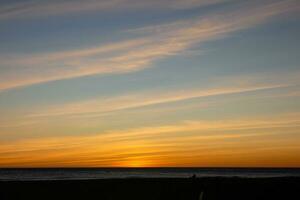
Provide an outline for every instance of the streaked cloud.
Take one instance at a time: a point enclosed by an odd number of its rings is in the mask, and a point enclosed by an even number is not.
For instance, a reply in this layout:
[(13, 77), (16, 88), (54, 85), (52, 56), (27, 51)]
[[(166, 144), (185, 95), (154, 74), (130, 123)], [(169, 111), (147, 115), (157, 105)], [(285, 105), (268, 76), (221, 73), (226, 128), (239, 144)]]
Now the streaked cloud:
[[(187, 121), (175, 124), (149, 127), (145, 127), (123, 130), (113, 130), (95, 135), (83, 136), (56, 137), (22, 140), (2, 143), (0, 147), (0, 166), (17, 166), (21, 164), (25, 166), (131, 166), (135, 163), (141, 163), (135, 165), (155, 166), (182, 165), (188, 165), (193, 166), (200, 163), (205, 164), (212, 163), (215, 158), (226, 159), (229, 163), (234, 162), (238, 162), (242, 163), (242, 154), (247, 152), (248, 155), (257, 155), (257, 153), (263, 153), (259, 155), (268, 156), (276, 151), (294, 153), (300, 150), (296, 144), (298, 140), (280, 136), (283, 130), (286, 134), (295, 134), (297, 129), (300, 125), (299, 114), (293, 114), (266, 118), (212, 121)], [(294, 164), (300, 161), (296, 159)], [(215, 163), (216, 167), (221, 163)], [(232, 155), (234, 159), (230, 161)], [(280, 156), (279, 160), (284, 158)], [(237, 147), (238, 151), (234, 151)]]
[[(262, 6), (250, 3), (240, 6), (239, 9), (228, 10), (192, 19), (168, 23), (167, 24), (145, 27), (139, 29), (127, 31), (126, 33), (137, 38), (114, 43), (96, 46), (84, 49), (29, 55), (11, 55), (0, 60), (2, 64), (0, 79), (1, 79), (0, 90), (5, 90), (40, 83), (51, 81), (78, 77), (99, 74), (126, 73), (141, 70), (152, 65), (156, 61), (174, 55), (178, 55), (192, 47), (194, 45), (203, 43), (227, 36), (241, 30), (252, 27), (265, 22), (280, 14), (298, 10), (299, 7), (296, 1), (290, 0), (284, 1), (271, 1)], [(198, 3), (203, 1), (190, 1)]]
[(251, 86), (227, 87), (197, 90), (191, 90), (171, 91), (167, 92), (163, 91), (159, 92), (144, 92), (133, 94), (129, 94), (121, 96), (88, 100), (83, 102), (64, 104), (66, 105), (52, 106), (45, 110), (38, 110), (37, 113), (29, 115), (29, 117), (53, 117), (57, 116), (96, 115), (101, 115), (116, 111), (143, 107), (166, 103), (170, 103), (174, 102), (187, 100), (195, 98), (223, 95), (234, 94), (248, 92), (252, 92), (262, 90), (281, 88), (287, 87), (288, 85), (253, 85)]
[(97, 11), (106, 12), (142, 9), (185, 9), (192, 8), (229, 1), (230, 0), (187, 0), (183, 1), (179, 0), (154, 0), (150, 1), (130, 0), (66, 0), (38, 1), (28, 0), (21, 3), (8, 3), (1, 6), (0, 11), (0, 20), (5, 20), (10, 19), (21, 18), (63, 15), (74, 13), (96, 12)]
[[(287, 167), (300, 166), (300, 130), (299, 89), (300, 83), (298, 34), (299, 30), (298, 23), (300, 5), (298, 0), (148, 0), (39, 0), (9, 1), (0, 2), (0, 24), (2, 25), (0, 54), (0, 167), (92, 167), (184, 166)], [(46, 84), (39, 87), (21, 89), (35, 84)], [(48, 85), (52, 81), (58, 82)]]

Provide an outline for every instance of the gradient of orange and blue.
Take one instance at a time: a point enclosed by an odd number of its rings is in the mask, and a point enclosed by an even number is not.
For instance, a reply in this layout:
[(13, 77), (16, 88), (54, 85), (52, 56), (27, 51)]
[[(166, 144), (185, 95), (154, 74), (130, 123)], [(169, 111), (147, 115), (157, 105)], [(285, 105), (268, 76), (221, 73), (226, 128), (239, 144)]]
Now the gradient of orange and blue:
[(0, 7), (0, 167), (146, 167), (185, 166), (214, 167), (300, 167), (300, 2), (296, 0), (99, 0), (22, 0), (2, 0)]

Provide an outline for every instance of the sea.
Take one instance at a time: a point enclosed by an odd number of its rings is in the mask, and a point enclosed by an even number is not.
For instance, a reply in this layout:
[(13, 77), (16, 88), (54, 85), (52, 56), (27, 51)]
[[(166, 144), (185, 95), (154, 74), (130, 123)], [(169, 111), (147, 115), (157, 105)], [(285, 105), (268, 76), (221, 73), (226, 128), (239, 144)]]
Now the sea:
[(265, 168), (83, 168), (54, 168), (46, 169), (44, 168), (40, 169), (32, 168), (30, 169), (0, 169), (0, 181), (27, 181), (50, 180), (79, 180), (102, 179), (129, 178), (185, 178), (194, 176), (199, 177), (244, 177), (248, 178), (277, 177), (300, 177), (300, 169), (291, 168), (293, 169)]

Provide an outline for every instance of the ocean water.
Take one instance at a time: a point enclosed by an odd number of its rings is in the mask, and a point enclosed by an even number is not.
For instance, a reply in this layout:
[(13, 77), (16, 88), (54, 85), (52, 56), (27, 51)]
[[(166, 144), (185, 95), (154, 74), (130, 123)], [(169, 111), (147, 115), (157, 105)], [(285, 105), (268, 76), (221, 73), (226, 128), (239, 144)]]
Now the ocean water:
[(42, 180), (77, 180), (100, 179), (123, 178), (181, 178), (190, 177), (195, 174), (198, 177), (249, 177), (253, 178), (262, 177), (300, 177), (300, 169), (256, 168), (217, 168), (106, 168), (72, 169), (56, 168), (54, 169), (0, 169), (0, 181), (11, 181)]

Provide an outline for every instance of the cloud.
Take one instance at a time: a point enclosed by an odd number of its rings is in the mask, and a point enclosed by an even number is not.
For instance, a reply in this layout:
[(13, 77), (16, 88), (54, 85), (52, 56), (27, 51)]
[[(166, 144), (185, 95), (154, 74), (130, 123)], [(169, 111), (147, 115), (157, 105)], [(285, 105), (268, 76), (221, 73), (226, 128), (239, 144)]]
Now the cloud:
[(181, 90), (165, 92), (160, 91), (152, 92), (144, 92), (114, 97), (94, 99), (76, 103), (70, 103), (62, 105), (56, 106), (51, 106), (44, 110), (40, 109), (37, 113), (31, 114), (27, 117), (33, 118), (40, 117), (73, 116), (79, 115), (78, 116), (86, 115), (88, 116), (103, 115), (111, 112), (129, 109), (138, 108), (160, 104), (169, 103), (197, 98), (213, 96), (233, 94), (248, 92), (288, 87), (288, 85), (257, 85), (253, 84), (252, 86), (228, 87), (215, 88), (209, 89), (195, 90)]
[(138, 29), (126, 31), (126, 34), (136, 38), (109, 44), (96, 46), (90, 48), (58, 52), (29, 55), (11, 55), (1, 58), (1, 63), (2, 67), (0, 77), (1, 81), (0, 86), (0, 91), (35, 84), (58, 80), (98, 74), (104, 74), (125, 73), (134, 72), (149, 67), (157, 60), (180, 54), (189, 49), (194, 45), (203, 43), (228, 36), (238, 31), (255, 26), (267, 21), (280, 14), (300, 9), (296, 1), (288, 0), (286, 1), (277, 1), (263, 5), (258, 5), (246, 4), (238, 9), (222, 11), (196, 18), (159, 25), (145, 27)]
[[(242, 155), (246, 153), (253, 156), (257, 159), (263, 154), (258, 154), (258, 152), (268, 155), (272, 152), (284, 152), (289, 151), (289, 155), (293, 155), (298, 151), (299, 153), (298, 137), (281, 137), (282, 133), (288, 134), (292, 134), (300, 127), (299, 114), (293, 114), (266, 118), (212, 121), (185, 121), (174, 124), (119, 130), (112, 130), (94, 135), (53, 137), (20, 140), (3, 143), (0, 146), (0, 166), (101, 166), (131, 166), (133, 162), (143, 163), (146, 166), (168, 165), (171, 160), (176, 166), (187, 165), (192, 160), (194, 165), (200, 162), (208, 164), (217, 158), (224, 159), (224, 155), (228, 162), (231, 156), (237, 155), (235, 162), (241, 161)], [(197, 156), (200, 160), (195, 159)], [(298, 162), (297, 158), (294, 162)], [(190, 157), (193, 159), (186, 159)]]
[[(94, 74), (95, 73), (111, 73), (115, 70), (109, 66), (112, 62), (107, 61), (112, 58), (103, 58), (106, 56), (113, 53), (117, 54), (142, 45), (146, 45), (149, 41), (145, 39), (134, 39), (132, 40), (122, 41), (118, 43), (113, 43), (97, 47), (93, 47), (85, 49), (74, 50), (48, 53), (44, 53), (33, 55), (7, 55), (5, 60), (4, 58), (2, 62), (3, 66), (2, 69), (4, 72), (0, 75), (2, 81), (0, 84), (0, 90), (38, 83), (75, 77)], [(92, 65), (96, 65), (94, 60), (96, 56), (98, 65), (93, 67), (98, 69), (95, 72)], [(92, 61), (88, 60), (92, 58)], [(88, 65), (90, 66), (83, 66)]]
[(154, 0), (150, 1), (132, 0), (84, 0), (86, 1), (78, 0), (69, 0), (35, 1), (31, 0), (20, 3), (15, 3), (3, 4), (0, 9), (0, 20), (16, 19), (21, 18), (33, 18), (47, 16), (51, 16), (64, 15), (74, 13), (86, 13), (99, 11), (104, 12), (122, 11), (126, 10), (127, 11), (139, 9), (164, 9), (162, 10), (169, 9), (173, 10), (182, 9), (186, 9), (209, 5), (229, 1), (227, 0), (187, 0), (183, 1), (179, 0)]

